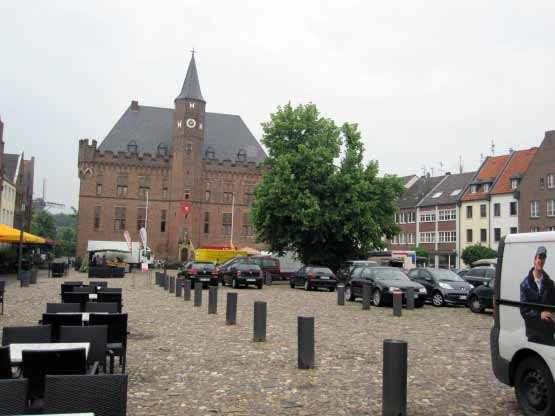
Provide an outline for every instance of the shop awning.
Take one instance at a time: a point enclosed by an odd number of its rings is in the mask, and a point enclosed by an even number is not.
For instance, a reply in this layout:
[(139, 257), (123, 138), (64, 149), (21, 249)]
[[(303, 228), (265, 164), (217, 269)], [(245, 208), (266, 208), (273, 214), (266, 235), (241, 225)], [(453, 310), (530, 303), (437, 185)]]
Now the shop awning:
[[(20, 230), (10, 227), (6, 225), (0, 224), (0, 243), (19, 243), (20, 239)], [(46, 240), (43, 238), (29, 233), (23, 232), (23, 244), (45, 244)]]

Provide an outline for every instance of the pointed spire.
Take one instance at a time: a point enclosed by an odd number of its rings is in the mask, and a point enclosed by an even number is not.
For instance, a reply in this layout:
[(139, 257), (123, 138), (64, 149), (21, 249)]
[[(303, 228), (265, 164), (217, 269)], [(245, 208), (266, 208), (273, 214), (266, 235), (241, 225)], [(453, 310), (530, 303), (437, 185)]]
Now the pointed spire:
[(176, 100), (183, 99), (193, 99), (205, 102), (202, 96), (196, 66), (194, 55), (195, 51), (193, 49), (191, 58), (184, 82), (182, 88), (181, 92), (177, 98), (176, 96)]

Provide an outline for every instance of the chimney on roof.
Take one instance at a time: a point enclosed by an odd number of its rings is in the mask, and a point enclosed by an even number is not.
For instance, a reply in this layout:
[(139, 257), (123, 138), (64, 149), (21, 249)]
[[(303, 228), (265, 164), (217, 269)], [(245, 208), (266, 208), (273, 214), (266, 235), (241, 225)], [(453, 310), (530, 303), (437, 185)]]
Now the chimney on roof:
[(446, 172), (445, 174), (446, 176), (451, 175), (451, 172)]
[(131, 111), (138, 112), (139, 110), (139, 105), (138, 101), (134, 100), (132, 100), (131, 103)]

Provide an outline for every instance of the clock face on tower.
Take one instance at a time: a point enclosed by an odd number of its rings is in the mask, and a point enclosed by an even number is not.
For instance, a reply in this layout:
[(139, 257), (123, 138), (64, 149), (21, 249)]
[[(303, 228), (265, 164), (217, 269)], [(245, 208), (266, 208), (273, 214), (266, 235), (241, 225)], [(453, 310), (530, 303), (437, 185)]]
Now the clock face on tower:
[(194, 119), (190, 118), (188, 120), (187, 118), (186, 124), (188, 128), (194, 128), (196, 125), (196, 121)]

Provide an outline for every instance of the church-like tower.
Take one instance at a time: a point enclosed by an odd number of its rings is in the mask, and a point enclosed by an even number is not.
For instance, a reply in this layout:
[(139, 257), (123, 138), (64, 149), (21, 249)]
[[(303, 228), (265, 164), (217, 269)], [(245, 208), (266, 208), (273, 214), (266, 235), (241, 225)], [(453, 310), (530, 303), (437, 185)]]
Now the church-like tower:
[(205, 108), (206, 104), (201, 92), (195, 60), (193, 52), (181, 91), (174, 101), (175, 105), (172, 130), (172, 149), (170, 187), (170, 215), (169, 224), (172, 231), (169, 243), (169, 247), (176, 247), (180, 243), (186, 243), (187, 239), (198, 240), (198, 230), (191, 225), (200, 223), (202, 180), (202, 152), (204, 140)]

